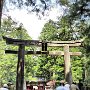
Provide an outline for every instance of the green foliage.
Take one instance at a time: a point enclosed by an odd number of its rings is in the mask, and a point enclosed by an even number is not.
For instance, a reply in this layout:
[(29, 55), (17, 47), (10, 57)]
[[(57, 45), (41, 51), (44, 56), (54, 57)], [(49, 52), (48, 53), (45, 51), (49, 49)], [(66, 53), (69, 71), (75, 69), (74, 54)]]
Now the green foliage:
[[(6, 43), (2, 38), (2, 36), (6, 36), (11, 38), (22, 39), (31, 39), (24, 28), (22, 27), (24, 26), (20, 25), (18, 27), (18, 23), (17, 23), (14, 21), (9, 17), (7, 18), (6, 18), (2, 20), (2, 25), (0, 30), (1, 34), (0, 32), (1, 36), (0, 43), (0, 79), (1, 77), (0, 82), (4, 83), (8, 83), (10, 81), (13, 83), (15, 83), (16, 79), (16, 71), (17, 65), (18, 55), (6, 54), (5, 55), (5, 50), (18, 50), (18, 46), (16, 46), (6, 45)], [(27, 48), (30, 49), (30, 47), (29, 47), (24, 48), (27, 50)], [(26, 58), (28, 59), (29, 62), (30, 57)], [(26, 76), (28, 75), (26, 71)], [(30, 65), (29, 67), (31, 67)]]
[(63, 5), (68, 5), (69, 1), (67, 0), (60, 0), (60, 3)]
[[(47, 23), (45, 25), (41, 33), (40, 40), (56, 41), (60, 41), (67, 40), (65, 41), (84, 39), (84, 40), (82, 44), (83, 47), (79, 49), (77, 48), (71, 48), (70, 51), (75, 52), (80, 50), (83, 54), (81, 57), (77, 56), (71, 58), (72, 70), (73, 79), (74, 81), (78, 81), (78, 79), (85, 79), (88, 83), (90, 79), (90, 59), (89, 61), (90, 55), (90, 23), (89, 25), (90, 19), (90, 13), (89, 0), (60, 0), (60, 5), (65, 5), (69, 9), (67, 13), (62, 17), (62, 19), (57, 22), (55, 22), (51, 20)], [(5, 55), (4, 50), (5, 49), (12, 49), (16, 50), (19, 48), (11, 46), (7, 47), (1, 36), (7, 36), (12, 38), (23, 39), (32, 39), (26, 34), (26, 30), (25, 30), (22, 25), (17, 26), (19, 25), (16, 22), (12, 21), (10, 17), (7, 19), (5, 19), (3, 20), (2, 29), (0, 29), (0, 46), (1, 44), (0, 51), (0, 78), (2, 78), (1, 82), (7, 82), (5, 81), (11, 80), (14, 82), (15, 82), (16, 72), (17, 56), (15, 55)], [(25, 58), (25, 79), (30, 81), (33, 76), (43, 76), (47, 79), (51, 79), (53, 78), (59, 80), (64, 78), (64, 64), (63, 57), (59, 56), (47, 56), (43, 55), (39, 56), (32, 56), (26, 55)], [(36, 5), (36, 2), (29, 0), (29, 3), (25, 2), (26, 5), (29, 6), (31, 5), (32, 7)], [(49, 2), (49, 0), (40, 0), (43, 5), (44, 3), (44, 7), (43, 10), (48, 9), (46, 5), (46, 2), (46, 1)], [(36, 48), (34, 47), (26, 47), (25, 50), (36, 50)], [(62, 50), (62, 48), (56, 48), (52, 47), (54, 48), (48, 48), (48, 50)], [(18, 4), (20, 8), (21, 4), (23, 7), (23, 3), (22, 0), (18, 0), (19, 1)], [(35, 11), (39, 12), (40, 11), (40, 7), (39, 10), (37, 7), (32, 10)], [(13, 2), (13, 0), (12, 1), (12, 3), (17, 5), (17, 0), (16, 1)], [(86, 72), (86, 77), (81, 76), (85, 74), (84, 71)], [(47, 4), (47, 5), (51, 5), (49, 4), (51, 3)], [(8, 73), (7, 75), (6, 77), (6, 73)]]
[[(18, 25), (18, 23), (14, 21), (9, 17), (7, 18), (6, 18), (2, 20), (1, 33), (2, 35), (0, 36), (7, 36), (11, 38), (21, 39), (31, 39), (27, 33), (27, 32), (24, 28), (22, 24)], [(27, 38), (25, 38), (25, 37), (26, 37)]]
[[(61, 57), (58, 57), (58, 58), (55, 56), (42, 56), (38, 57), (39, 59), (39, 61), (37, 61), (37, 66), (34, 66), (35, 69), (35, 67), (38, 68), (36, 74), (38, 76), (44, 76), (46, 79), (47, 80), (54, 78), (52, 79), (58, 79), (59, 77), (59, 81), (62, 77), (63, 76), (59, 73), (62, 73), (63, 72), (63, 68), (61, 67), (62, 65), (62, 63), (64, 63), (64, 62)], [(59, 75), (61, 76), (61, 78), (58, 76)], [(62, 62), (58, 62), (61, 61), (62, 61)], [(57, 74), (58, 72), (58, 75)]]
[(84, 41), (83, 41), (82, 45), (83, 47), (81, 51), (82, 51), (84, 60), (83, 59), (83, 63), (86, 65), (84, 65), (84, 69), (87, 69), (82, 71), (84, 71), (84, 75), (87, 75), (84, 77), (84, 81), (85, 79), (88, 83), (90, 81), (89, 77), (90, 78), (89, 76), (88, 78), (89, 74), (88, 73), (90, 69), (89, 70), (90, 66), (89, 68), (88, 63), (90, 62), (89, 57), (90, 59), (90, 23), (89, 25), (90, 19), (89, 20), (90, 16), (90, 1), (88, 0), (76, 0), (76, 1), (70, 4), (69, 14), (68, 15), (70, 18), (67, 19), (71, 20), (72, 27), (74, 25), (75, 28), (77, 29), (79, 37), (82, 38), (83, 38)]
[[(41, 31), (41, 35), (40, 39), (43, 40), (56, 40), (55, 35), (56, 37), (56, 28), (53, 24), (53, 21), (50, 20), (49, 22), (51, 23), (46, 23), (44, 27), (42, 33)], [(52, 33), (53, 31), (53, 35)], [(44, 32), (44, 33), (43, 34), (43, 32)]]
[[(29, 12), (36, 12), (38, 15), (38, 13), (42, 13), (43, 16), (45, 11), (46, 10), (51, 9), (49, 8), (53, 6), (52, 5), (51, 0), (37, 0), (39, 1), (35, 0), (1, 0), (3, 1), (2, 5), (3, 3), (3, 9), (6, 10), (10, 9), (11, 8), (14, 10), (15, 8), (22, 9), (24, 8), (25, 9)], [(13, 5), (13, 7), (7, 7), (11, 5), (12, 5)]]
[[(85, 24), (81, 22), (76, 26), (76, 23), (78, 22), (71, 21), (69, 15), (65, 15), (67, 16), (63, 16), (62, 19), (57, 22), (51, 21), (51, 20), (47, 23), (45, 25), (41, 33), (40, 39), (42, 40), (55, 41), (65, 41), (78, 40), (82, 38), (81, 30), (87, 29), (86, 28), (86, 24)], [(53, 63), (53, 65), (51, 64), (53, 59), (49, 59), (51, 60), (46, 64), (46, 66), (51, 68), (49, 69), (53, 72), (55, 72), (57, 78), (55, 79), (59, 80), (63, 78), (64, 78), (64, 59), (60, 57), (61, 58), (57, 57)], [(75, 56), (71, 58), (72, 68), (72, 73), (74, 82), (75, 81), (77, 81), (82, 78), (83, 69), (82, 67), (83, 63), (82, 62), (81, 57), (77, 56)], [(70, 48), (71, 53), (72, 52), (77, 52), (81, 50), (78, 48)], [(53, 47), (53, 49), (49, 48), (48, 50), (57, 50), (55, 51), (59, 50), (62, 50), (62, 48), (57, 48), (57, 49)], [(50, 77), (51, 77), (54, 75), (52, 74)], [(58, 60), (58, 63), (55, 62)], [(59, 64), (60, 63), (62, 64)]]
[(3, 54), (1, 59), (0, 60), (0, 76), (1, 80), (0, 81), (4, 83), (7, 83), (8, 81), (12, 81), (12, 83), (15, 83), (16, 75), (16, 68), (17, 58), (15, 61), (15, 57), (17, 57), (12, 55), (7, 55)]
[(75, 56), (73, 56), (71, 60), (72, 67), (72, 71), (73, 81), (79, 82), (78, 81), (79, 79), (83, 79), (82, 75), (83, 71), (83, 67), (82, 69), (83, 65), (83, 59), (82, 61), (81, 57)]

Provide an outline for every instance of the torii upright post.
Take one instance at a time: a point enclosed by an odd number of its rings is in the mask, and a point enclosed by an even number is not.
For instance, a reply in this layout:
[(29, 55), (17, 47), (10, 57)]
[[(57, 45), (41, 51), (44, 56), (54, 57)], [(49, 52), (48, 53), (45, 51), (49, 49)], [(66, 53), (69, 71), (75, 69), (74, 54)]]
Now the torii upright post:
[(16, 90), (23, 90), (24, 76), (24, 63), (25, 49), (25, 41), (23, 40), (13, 39), (5, 37), (2, 38), (5, 39), (7, 44), (11, 44), (18, 45), (19, 46), (19, 50), (17, 51), (9, 51), (9, 53), (14, 54), (18, 54), (18, 58), (17, 69), (16, 84)]
[(65, 79), (71, 86), (72, 81), (72, 77), (71, 70), (70, 58), (69, 45), (65, 45), (64, 48), (64, 58), (65, 70)]
[(25, 46), (21, 44), (20, 46), (19, 44), (18, 57), (18, 62), (17, 67), (17, 71), (16, 84), (16, 90), (23, 90), (24, 76), (24, 62), (25, 50)]

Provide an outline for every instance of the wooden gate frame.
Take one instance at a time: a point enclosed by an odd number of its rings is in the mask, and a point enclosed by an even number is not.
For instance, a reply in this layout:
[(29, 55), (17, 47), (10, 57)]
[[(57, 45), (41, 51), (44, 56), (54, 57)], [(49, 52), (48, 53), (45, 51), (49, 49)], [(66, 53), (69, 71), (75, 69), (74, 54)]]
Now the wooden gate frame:
[[(3, 36), (3, 38), (6, 42), (7, 44), (18, 45), (19, 47), (18, 51), (9, 50), (5, 50), (5, 53), (18, 54), (18, 58), (17, 69), (16, 86), (16, 90), (23, 90), (24, 76), (24, 56), (27, 54), (41, 54), (56, 55), (63, 55), (64, 57), (64, 63), (65, 67), (64, 65), (65, 71), (65, 81), (69, 83), (71, 86), (72, 81), (71, 68), (70, 59), (70, 55), (81, 55), (81, 52), (69, 52), (69, 48), (71, 47), (80, 46), (82, 41), (81, 40), (71, 41), (48, 41), (32, 40), (28, 40), (14, 39), (6, 37)], [(34, 45), (40, 47), (42, 47), (42, 45), (47, 45), (46, 48), (49, 47), (63, 47), (64, 49), (64, 51), (47, 51), (49, 50), (45, 51), (25, 51), (25, 46), (31, 46), (29, 45)], [(46, 50), (45, 48), (44, 50)]]

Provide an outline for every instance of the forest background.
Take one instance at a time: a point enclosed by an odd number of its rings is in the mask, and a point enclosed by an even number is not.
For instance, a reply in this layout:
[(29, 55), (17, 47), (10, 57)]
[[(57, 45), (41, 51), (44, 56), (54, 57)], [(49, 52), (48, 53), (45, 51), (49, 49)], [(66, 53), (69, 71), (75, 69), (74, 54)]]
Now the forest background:
[[(39, 40), (58, 41), (64, 41), (79, 40), (83, 39), (83, 41), (81, 47), (75, 48), (71, 48), (70, 51), (74, 52), (79, 51), (83, 52), (81, 56), (73, 56), (71, 57), (72, 75), (74, 81), (78, 82), (79, 79), (82, 79), (85, 84), (89, 84), (90, 82), (90, 39), (90, 1), (88, 0), (61, 0), (56, 3), (58, 3), (62, 6), (68, 7), (67, 8), (65, 11), (65, 15), (64, 13), (62, 17), (59, 17), (57, 22), (50, 20), (45, 24), (40, 35)], [(1, 24), (0, 33), (0, 82), (3, 83), (7, 83), (10, 81), (14, 84), (15, 84), (16, 78), (16, 72), (17, 62), (18, 58), (17, 55), (7, 54), (5, 54), (5, 50), (8, 49), (14, 50), (18, 50), (18, 47), (14, 46), (6, 45), (5, 41), (3, 40), (2, 36), (7, 36), (11, 38), (22, 39), (28, 40), (32, 40), (32, 38), (27, 34), (27, 30), (22, 26), (24, 25), (18, 25), (18, 22), (14, 21), (9, 17), (7, 18), (3, 18), (2, 22), (0, 24)], [(53, 79), (58, 80), (64, 79), (64, 61), (63, 56), (58, 56), (40, 55), (25, 55), (25, 80), (36, 80), (36, 78), (34, 77), (40, 76), (38, 77), (43, 77), (47, 80)], [(45, 11), (45, 10), (49, 10), (50, 5), (50, 0), (40, 0), (41, 5), (36, 5), (37, 2), (30, 0), (10, 0), (12, 4), (21, 9), (22, 7), (26, 5), (28, 7), (34, 7), (30, 10), (33, 12), (36, 12), (38, 16), (40, 12), (43, 16)], [(2, 7), (6, 9), (7, 3), (5, 3), (5, 0), (1, 0), (0, 4), (0, 18), (2, 15)], [(24, 48), (27, 50), (35, 50), (42, 49), (32, 46)], [(50, 48), (47, 50), (63, 50), (63, 48)]]

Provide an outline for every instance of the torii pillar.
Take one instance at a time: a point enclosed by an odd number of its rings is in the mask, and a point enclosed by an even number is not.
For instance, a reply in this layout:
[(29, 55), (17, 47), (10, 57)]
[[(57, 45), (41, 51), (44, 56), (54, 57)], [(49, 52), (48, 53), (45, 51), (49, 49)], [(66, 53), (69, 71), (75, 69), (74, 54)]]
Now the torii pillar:
[(16, 90), (23, 90), (24, 78), (24, 61), (25, 51), (25, 47), (22, 43), (20, 46), (19, 44), (18, 57), (18, 62), (17, 67), (17, 71), (16, 84)]
[(64, 68), (65, 72), (65, 79), (71, 86), (72, 80), (71, 67), (70, 58), (69, 45), (65, 45), (64, 48), (64, 60), (65, 68), (64, 66), (65, 70)]

